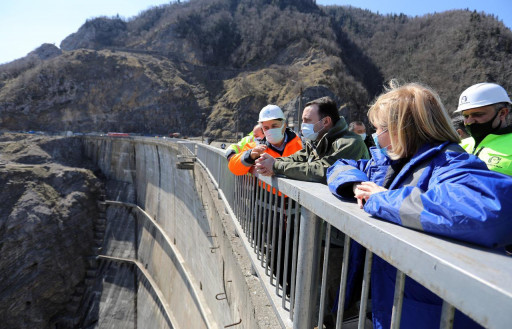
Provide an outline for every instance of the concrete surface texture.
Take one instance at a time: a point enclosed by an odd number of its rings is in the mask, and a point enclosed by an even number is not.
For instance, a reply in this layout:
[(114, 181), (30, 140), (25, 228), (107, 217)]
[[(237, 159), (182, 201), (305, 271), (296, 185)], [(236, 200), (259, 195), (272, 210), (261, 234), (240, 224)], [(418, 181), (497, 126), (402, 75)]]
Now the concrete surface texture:
[[(101, 321), (111, 321), (114, 315), (107, 310), (120, 303), (127, 304), (118, 307), (119, 314), (133, 315), (133, 328), (221, 328), (237, 323), (236, 328), (278, 328), (279, 324), (269, 305), (258, 278), (252, 277), (249, 259), (229, 223), (226, 211), (205, 171), (197, 164), (189, 169), (176, 169), (181, 156), (188, 154), (186, 147), (167, 141), (156, 141), (152, 139), (110, 139), (98, 137), (89, 137), (84, 139), (85, 152), (101, 169), (107, 180), (107, 199), (124, 202), (107, 206), (107, 221), (103, 246), (101, 253), (119, 260), (101, 260), (101, 268), (109, 269), (113, 274), (117, 268), (121, 277), (129, 272), (134, 286), (107, 287), (104, 274), (99, 276), (104, 283), (99, 292), (100, 298), (97, 314), (100, 320), (96, 328), (112, 328), (116, 326), (102, 326)], [(128, 287), (134, 296), (124, 295), (121, 290)], [(114, 278), (111, 282), (120, 286), (125, 282)], [(110, 313), (109, 320), (103, 317)], [(111, 296), (110, 301), (104, 296)], [(127, 311), (132, 306), (133, 312)]]

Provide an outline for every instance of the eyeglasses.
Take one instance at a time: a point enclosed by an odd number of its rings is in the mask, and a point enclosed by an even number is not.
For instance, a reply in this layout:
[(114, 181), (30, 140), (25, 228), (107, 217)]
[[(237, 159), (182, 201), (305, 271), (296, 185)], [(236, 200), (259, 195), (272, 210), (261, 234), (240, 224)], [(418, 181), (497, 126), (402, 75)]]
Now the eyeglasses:
[(374, 133), (371, 135), (377, 137), (379, 136), (386, 132), (388, 132), (388, 128), (385, 128), (381, 133), (377, 134), (378, 133)]

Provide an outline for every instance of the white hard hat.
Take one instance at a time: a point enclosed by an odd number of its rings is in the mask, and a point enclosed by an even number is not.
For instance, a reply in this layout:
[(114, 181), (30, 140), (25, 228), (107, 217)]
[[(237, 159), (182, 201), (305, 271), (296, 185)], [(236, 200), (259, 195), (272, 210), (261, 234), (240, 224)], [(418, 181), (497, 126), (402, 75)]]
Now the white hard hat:
[(285, 119), (284, 114), (280, 107), (275, 105), (268, 105), (264, 107), (263, 107), (260, 112), (259, 114), (259, 118), (258, 122), (262, 122), (271, 120), (280, 119)]
[(458, 109), (453, 113), (456, 113), (471, 109), (503, 102), (512, 103), (504, 88), (497, 84), (493, 83), (480, 83), (472, 86), (468, 88), (460, 95)]

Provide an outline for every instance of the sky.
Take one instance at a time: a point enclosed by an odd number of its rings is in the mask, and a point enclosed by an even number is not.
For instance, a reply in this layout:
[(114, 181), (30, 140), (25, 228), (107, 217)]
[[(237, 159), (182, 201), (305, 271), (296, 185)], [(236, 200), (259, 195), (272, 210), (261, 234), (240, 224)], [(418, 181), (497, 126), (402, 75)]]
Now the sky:
[[(119, 15), (124, 18), (130, 18), (149, 8), (176, 1), (149, 0), (8, 0), (0, 0), (0, 64), (5, 63), (24, 56), (44, 43), (52, 43), (58, 46), (63, 39), (70, 34), (76, 32), (83, 23), (88, 19), (100, 16), (114, 16)], [(367, 1), (317, 0), (317, 5), (349, 5), (377, 12), (381, 14), (396, 13), (403, 13), (410, 16), (420, 16), (428, 13), (439, 12), (454, 9), (468, 9), (495, 15), (504, 22), (506, 26), (512, 29), (512, 1), (508, 0), (435, 0), (425, 1), (371, 0)]]

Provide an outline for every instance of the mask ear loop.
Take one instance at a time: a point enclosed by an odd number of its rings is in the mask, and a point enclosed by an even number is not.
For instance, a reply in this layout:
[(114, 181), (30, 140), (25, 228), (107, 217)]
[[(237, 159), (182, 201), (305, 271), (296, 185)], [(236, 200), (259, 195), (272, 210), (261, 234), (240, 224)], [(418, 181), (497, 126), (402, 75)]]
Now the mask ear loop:
[[(322, 122), (323, 119), (329, 117), (327, 116), (326, 116), (322, 118), (316, 123), (315, 124), (315, 125), (320, 122)], [(324, 124), (323, 123), (323, 127), (317, 132), (318, 134), (324, 129), (326, 125)]]

